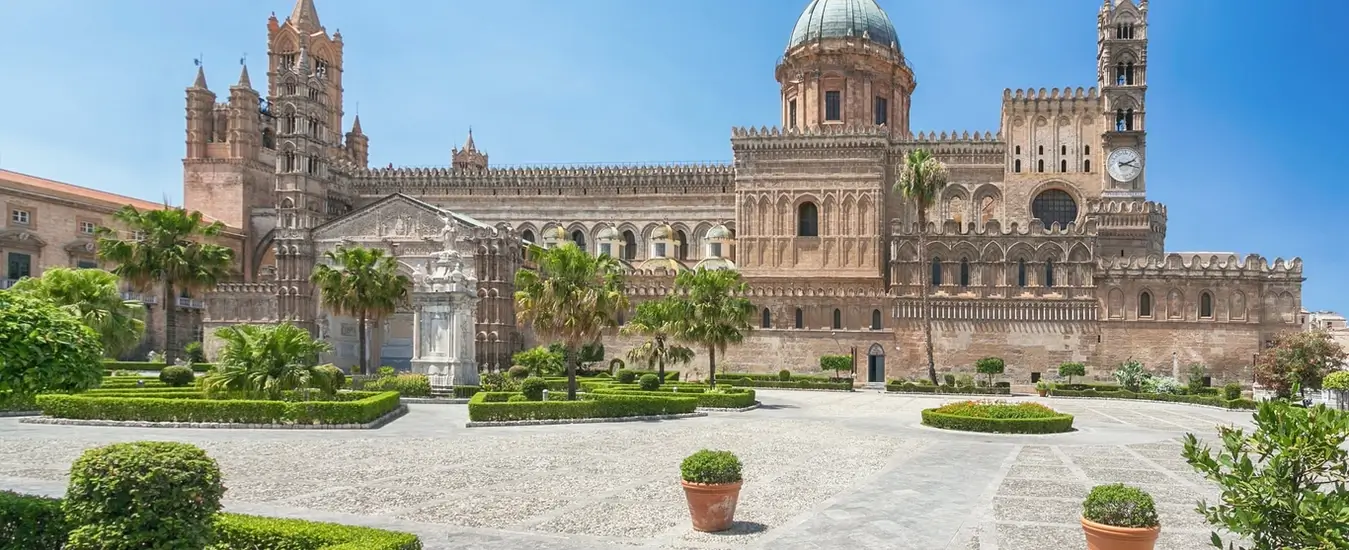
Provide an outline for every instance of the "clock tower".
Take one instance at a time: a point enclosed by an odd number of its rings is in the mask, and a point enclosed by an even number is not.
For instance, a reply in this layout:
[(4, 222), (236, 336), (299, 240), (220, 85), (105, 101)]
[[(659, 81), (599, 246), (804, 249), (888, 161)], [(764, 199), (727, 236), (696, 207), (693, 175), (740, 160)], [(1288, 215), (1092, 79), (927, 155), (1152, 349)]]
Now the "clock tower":
[(1146, 150), (1146, 114), (1145, 103), (1147, 64), (1147, 22), (1148, 0), (1104, 0), (1098, 19), (1098, 81), (1102, 96), (1103, 124), (1102, 142), (1104, 151), (1103, 197), (1110, 199), (1143, 199), (1146, 194), (1145, 174)]

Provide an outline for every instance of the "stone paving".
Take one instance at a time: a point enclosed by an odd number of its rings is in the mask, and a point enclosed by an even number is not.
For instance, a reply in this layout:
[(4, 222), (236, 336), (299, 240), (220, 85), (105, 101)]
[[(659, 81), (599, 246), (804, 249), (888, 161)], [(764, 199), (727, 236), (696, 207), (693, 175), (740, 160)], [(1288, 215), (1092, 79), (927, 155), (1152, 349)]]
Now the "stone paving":
[[(231, 511), (365, 525), (419, 533), (428, 549), (637, 547), (659, 549), (726, 548), (854, 548), (1022, 550), (1084, 547), (1077, 519), (1082, 499), (1093, 484), (1120, 481), (1144, 487), (1156, 497), (1164, 525), (1159, 550), (1207, 549), (1208, 527), (1194, 509), (1198, 498), (1215, 498), (1214, 489), (1179, 458), (1182, 433), (1212, 434), (1218, 424), (1248, 424), (1249, 414), (1162, 403), (1041, 399), (1055, 408), (1076, 415), (1078, 432), (1040, 436), (1004, 436), (948, 432), (920, 426), (918, 411), (953, 399), (864, 393), (761, 391), (759, 410), (672, 421), (467, 429), (465, 405), (410, 405), (410, 414), (376, 431), (201, 430), (33, 425), (0, 418), (0, 488), (56, 496), (63, 492), (70, 463), (85, 449), (110, 442), (151, 439), (187, 441), (201, 446), (221, 463), (227, 487), (226, 508)], [(732, 449), (745, 461), (745, 480), (735, 529), (719, 535), (692, 532), (677, 477), (680, 459), (699, 448)]]

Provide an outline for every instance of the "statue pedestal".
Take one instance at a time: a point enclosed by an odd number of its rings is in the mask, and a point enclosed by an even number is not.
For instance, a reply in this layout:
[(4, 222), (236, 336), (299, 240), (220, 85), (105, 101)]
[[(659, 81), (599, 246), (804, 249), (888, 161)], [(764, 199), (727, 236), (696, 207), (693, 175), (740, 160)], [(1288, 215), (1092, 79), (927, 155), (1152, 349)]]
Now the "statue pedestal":
[(433, 388), (467, 385), (479, 385), (480, 380), (476, 363), (475, 334), (475, 307), (478, 301), (476, 279), (467, 274), (475, 272), (471, 265), (465, 265), (465, 256), (456, 249), (460, 242), (454, 238), (454, 232), (447, 226), (444, 252), (437, 253), (436, 259), (426, 275), (415, 279), (412, 300), (414, 311), (414, 345), (412, 363), (413, 372), (426, 374)]

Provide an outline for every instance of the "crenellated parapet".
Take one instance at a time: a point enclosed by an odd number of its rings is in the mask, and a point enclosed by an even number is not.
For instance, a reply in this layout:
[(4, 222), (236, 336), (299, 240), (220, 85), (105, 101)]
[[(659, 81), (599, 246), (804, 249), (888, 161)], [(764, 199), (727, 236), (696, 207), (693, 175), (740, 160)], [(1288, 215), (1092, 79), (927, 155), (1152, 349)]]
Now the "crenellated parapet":
[[(929, 222), (927, 235), (931, 238), (946, 236), (995, 237), (1089, 237), (1097, 234), (1097, 223), (1089, 218), (1083, 223), (1072, 223), (1065, 227), (1055, 223), (1047, 228), (1040, 219), (1036, 218), (1024, 225), (1014, 221), (1005, 228), (997, 219), (986, 220), (981, 227), (972, 222), (964, 224), (949, 219), (943, 223)], [(905, 224), (896, 219), (891, 221), (891, 235), (913, 238), (919, 234), (919, 227), (918, 223)]]
[(1066, 88), (1010, 89), (1005, 89), (1003, 96), (1004, 106), (1018, 109), (1037, 110), (1051, 108), (1047, 102), (1053, 102), (1052, 109), (1062, 111), (1072, 111), (1086, 113), (1097, 112), (1101, 96), (1095, 87), (1085, 89), (1081, 87), (1073, 88)]
[(1100, 273), (1105, 276), (1135, 276), (1140, 277), (1183, 276), (1282, 279), (1301, 281), (1303, 274), (1303, 261), (1296, 257), (1289, 260), (1277, 257), (1272, 263), (1259, 254), (1249, 254), (1243, 258), (1231, 253), (1184, 252), (1167, 254), (1163, 256), (1113, 258), (1109, 257), (1099, 260)]
[(419, 195), (432, 194), (472, 194), (476, 191), (514, 191), (518, 194), (584, 190), (588, 193), (638, 194), (655, 193), (730, 193), (734, 185), (734, 166), (727, 163), (698, 163), (650, 165), (600, 165), (500, 167), (481, 170), (459, 170), (447, 167), (420, 168), (406, 167), (368, 169), (352, 167), (352, 188), (362, 195), (382, 195), (397, 192)]
[(886, 127), (853, 125), (841, 125), (837, 126), (815, 126), (794, 128), (762, 127), (732, 127), (731, 143), (733, 151), (737, 153), (760, 151), (778, 151), (862, 147), (883, 148), (889, 144), (890, 132)]

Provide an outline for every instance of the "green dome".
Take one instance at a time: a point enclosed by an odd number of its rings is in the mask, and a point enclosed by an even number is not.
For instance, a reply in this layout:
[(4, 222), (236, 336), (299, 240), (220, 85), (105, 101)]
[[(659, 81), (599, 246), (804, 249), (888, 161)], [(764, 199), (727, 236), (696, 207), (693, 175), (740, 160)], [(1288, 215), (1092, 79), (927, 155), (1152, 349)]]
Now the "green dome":
[(874, 0), (811, 0), (796, 23), (789, 42), (788, 49), (817, 40), (829, 38), (864, 38), (874, 43), (898, 49), (899, 45), (895, 29), (887, 15)]

